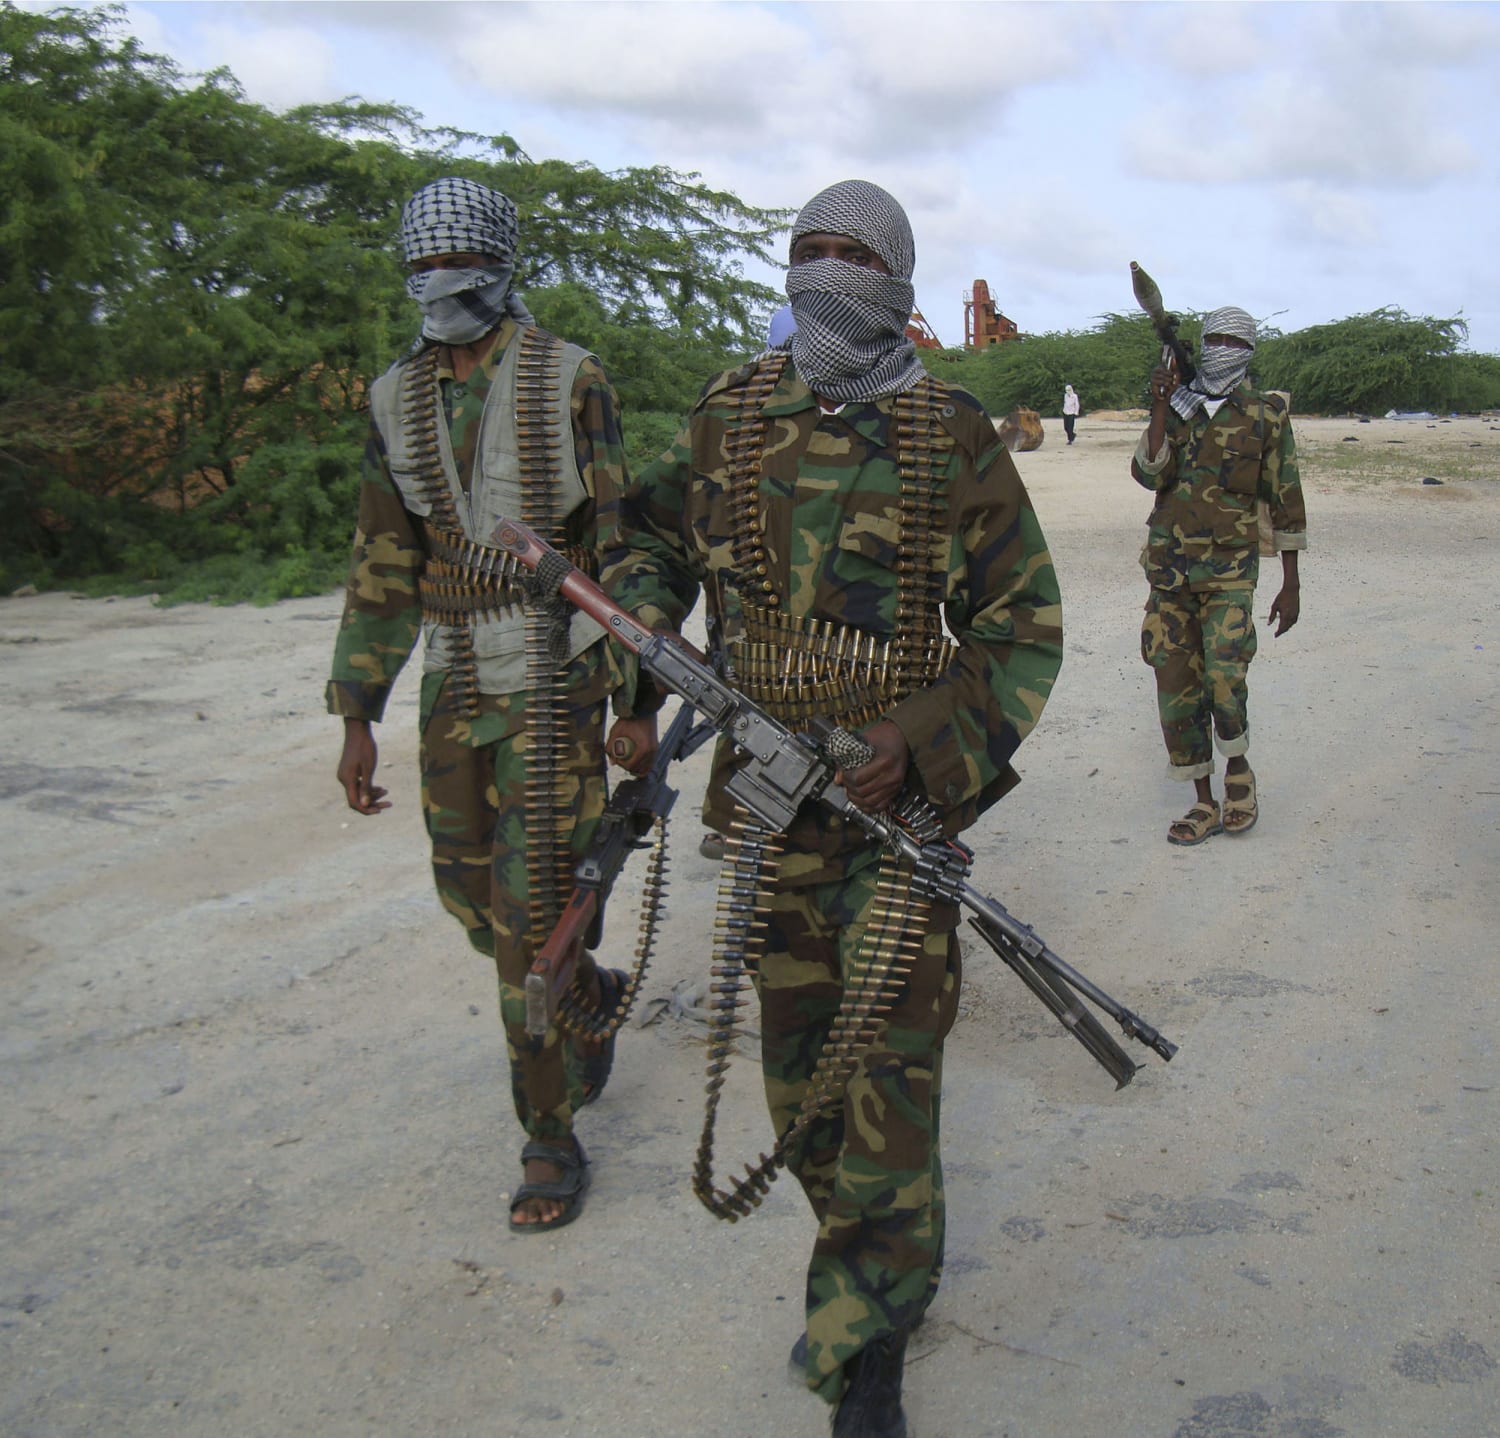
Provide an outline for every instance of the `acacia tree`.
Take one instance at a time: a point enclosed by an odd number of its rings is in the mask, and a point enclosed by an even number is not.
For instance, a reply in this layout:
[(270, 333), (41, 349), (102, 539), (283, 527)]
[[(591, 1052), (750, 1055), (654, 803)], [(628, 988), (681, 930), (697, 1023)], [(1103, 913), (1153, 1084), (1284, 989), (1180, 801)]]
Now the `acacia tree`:
[[(189, 561), (216, 560), (215, 590), (277, 594), (318, 588), (341, 568), (362, 436), (364, 383), (403, 350), (416, 331), (393, 248), (398, 208), (416, 187), (443, 174), (461, 174), (503, 190), (517, 202), (523, 229), (518, 278), (541, 316), (597, 350), (639, 406), (675, 410), (683, 401), (682, 365), (701, 355), (704, 370), (746, 346), (773, 296), (742, 278), (740, 258), (764, 251), (783, 219), (659, 166), (606, 173), (586, 164), (531, 160), (513, 139), (425, 129), (412, 111), (360, 101), (274, 113), (248, 101), (228, 71), (190, 78), (118, 35), (114, 11), (23, 12), (0, 0), (0, 537), (0, 578), (75, 578), (113, 570), (160, 581)], [(563, 321), (587, 310), (593, 333), (574, 334)]]
[(1459, 347), (1468, 335), (1467, 325), (1459, 318), (1416, 318), (1397, 308), (1387, 308), (1275, 337), (1257, 350), (1257, 370), (1267, 385), (1291, 392), (1299, 410), (1323, 413), (1382, 413), (1390, 409), (1449, 409), (1466, 393), (1476, 356), (1459, 355)]

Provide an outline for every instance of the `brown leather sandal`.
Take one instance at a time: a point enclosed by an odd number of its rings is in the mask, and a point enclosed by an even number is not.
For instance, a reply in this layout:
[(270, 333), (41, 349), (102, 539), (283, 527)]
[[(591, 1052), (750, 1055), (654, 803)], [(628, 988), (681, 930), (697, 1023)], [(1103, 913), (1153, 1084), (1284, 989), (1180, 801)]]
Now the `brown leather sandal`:
[(1209, 837), (1222, 831), (1223, 827), (1218, 802), (1200, 802), (1194, 804), (1182, 818), (1173, 822), (1169, 827), (1167, 838), (1169, 843), (1181, 846), (1190, 846), (1202, 843)]
[(1253, 828), (1258, 818), (1258, 807), (1255, 777), (1253, 771), (1247, 769), (1243, 774), (1226, 773), (1224, 806), (1222, 820), (1223, 831), (1228, 834), (1243, 834)]

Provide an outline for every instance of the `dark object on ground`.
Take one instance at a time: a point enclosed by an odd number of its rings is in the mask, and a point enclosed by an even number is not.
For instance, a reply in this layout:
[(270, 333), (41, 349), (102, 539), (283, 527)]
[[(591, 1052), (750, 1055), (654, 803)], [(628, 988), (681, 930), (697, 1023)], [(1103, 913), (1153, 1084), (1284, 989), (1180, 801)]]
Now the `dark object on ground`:
[(1044, 433), (1040, 417), (1037, 411), (1023, 407), (1016, 407), (999, 423), (998, 432), (1001, 440), (1011, 452), (1028, 452), (1040, 448), (1044, 439)]
[(1422, 478), (1421, 483), (1424, 485), (1442, 485), (1444, 481), (1435, 477), (1428, 476)]

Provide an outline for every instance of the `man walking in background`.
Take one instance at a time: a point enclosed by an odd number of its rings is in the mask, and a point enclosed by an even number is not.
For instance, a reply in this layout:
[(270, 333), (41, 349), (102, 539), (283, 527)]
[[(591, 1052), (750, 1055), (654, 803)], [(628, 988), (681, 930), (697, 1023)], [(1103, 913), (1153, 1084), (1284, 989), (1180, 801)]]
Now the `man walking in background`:
[[(1151, 420), (1136, 449), (1130, 473), (1156, 496), (1141, 559), (1150, 587), (1142, 633), (1142, 656), (1156, 675), (1159, 715), (1173, 777), (1194, 782), (1197, 802), (1167, 830), (1169, 843), (1195, 846), (1216, 833), (1246, 834), (1259, 819), (1256, 778), (1248, 762), (1247, 669), (1257, 649), (1252, 607), (1259, 562), (1257, 502), (1268, 506), (1274, 549), (1282, 558), (1282, 586), (1268, 613), (1279, 637), (1297, 622), (1301, 606), (1297, 555), (1306, 545), (1306, 516), (1288, 410), (1282, 397), (1254, 389), (1246, 378), (1256, 339), (1254, 320), (1242, 309), (1226, 306), (1205, 317), (1201, 361), (1193, 382), (1179, 385), (1175, 362), (1162, 363), (1151, 374)], [(1213, 743), (1227, 759), (1223, 806), (1213, 797)]]
[(1075, 423), (1081, 411), (1079, 398), (1071, 384), (1066, 384), (1062, 405), (1063, 422), (1068, 444), (1073, 444), (1075, 436)]

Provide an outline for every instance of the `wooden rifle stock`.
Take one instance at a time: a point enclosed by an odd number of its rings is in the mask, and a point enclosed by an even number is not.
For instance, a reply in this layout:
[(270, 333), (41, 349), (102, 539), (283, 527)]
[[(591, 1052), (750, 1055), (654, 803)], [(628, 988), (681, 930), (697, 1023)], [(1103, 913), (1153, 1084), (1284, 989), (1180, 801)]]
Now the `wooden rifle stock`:
[(667, 819), (678, 795), (665, 781), (671, 763), (694, 752), (713, 731), (710, 725), (696, 725), (693, 707), (683, 704), (662, 739), (648, 774), (621, 781), (605, 808), (592, 844), (575, 871), (575, 887), (553, 930), (532, 963), (525, 982), (527, 1032), (537, 1038), (545, 1035), (588, 947), (599, 942), (604, 905), (631, 852), (646, 845), (647, 836), (658, 821)]
[(574, 980), (578, 964), (584, 953), (587, 935), (599, 911), (599, 891), (575, 887), (556, 925), (530, 967), (525, 981), (526, 1031), (534, 1037), (544, 1036), (556, 1012), (560, 999)]

